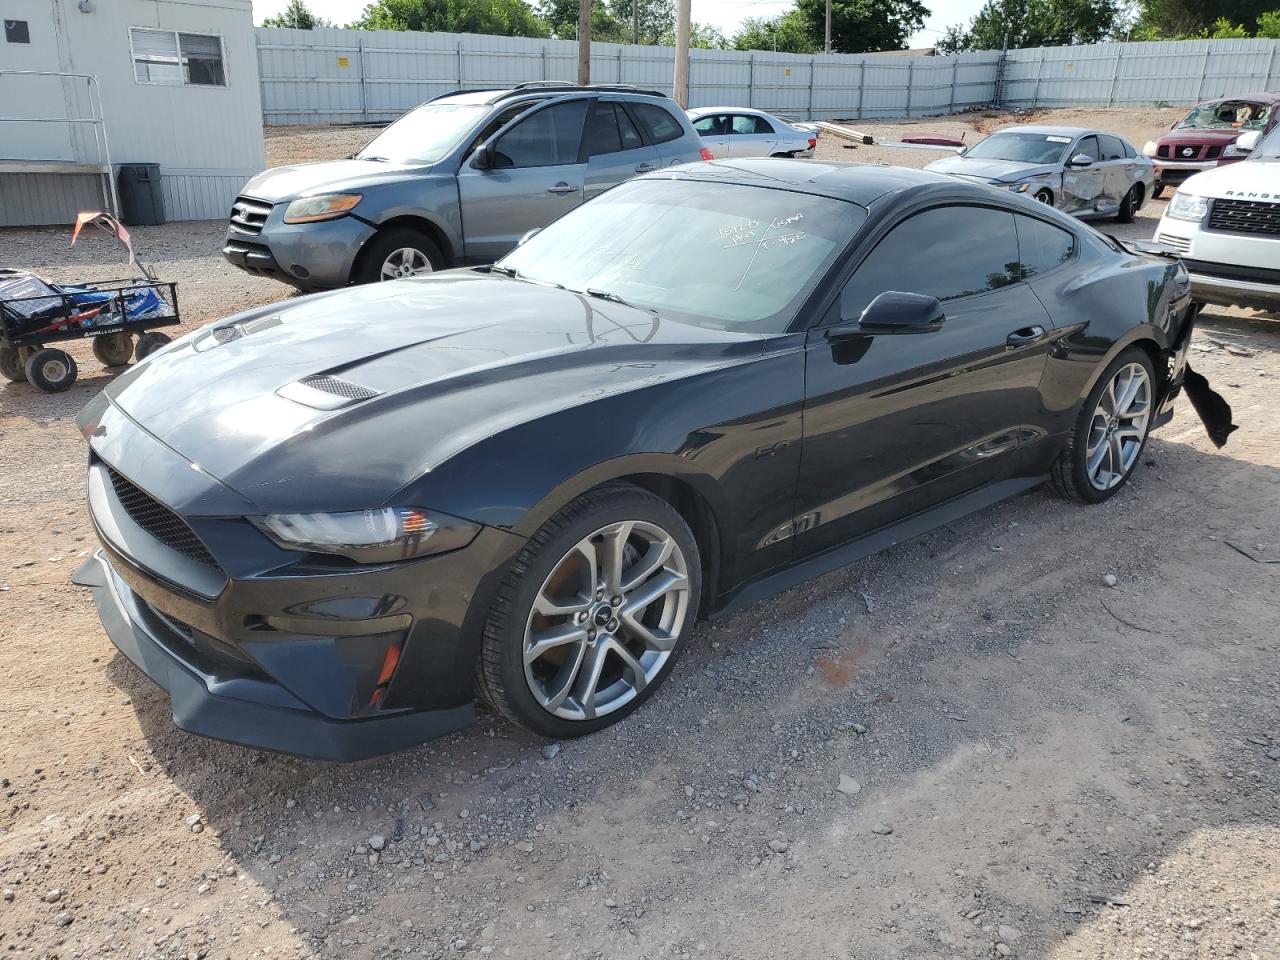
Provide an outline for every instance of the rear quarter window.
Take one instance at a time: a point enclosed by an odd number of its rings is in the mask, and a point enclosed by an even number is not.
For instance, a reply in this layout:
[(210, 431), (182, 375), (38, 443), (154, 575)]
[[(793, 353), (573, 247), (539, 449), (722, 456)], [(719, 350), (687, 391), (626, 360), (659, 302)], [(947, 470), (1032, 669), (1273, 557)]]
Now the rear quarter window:
[(655, 104), (639, 102), (632, 102), (628, 106), (647, 133), (651, 142), (657, 144), (671, 141), (680, 138), (684, 132), (683, 128), (675, 118), (664, 108)]
[(1049, 272), (1070, 260), (1075, 248), (1075, 238), (1069, 231), (1034, 218), (1015, 214), (1022, 278), (1028, 278)]

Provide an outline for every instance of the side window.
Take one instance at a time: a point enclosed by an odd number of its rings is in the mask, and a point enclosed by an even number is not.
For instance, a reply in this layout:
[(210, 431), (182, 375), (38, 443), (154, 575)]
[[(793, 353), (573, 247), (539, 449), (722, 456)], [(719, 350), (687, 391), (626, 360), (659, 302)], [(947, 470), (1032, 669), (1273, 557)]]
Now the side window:
[(495, 143), (494, 164), (495, 168), (524, 168), (577, 163), (588, 102), (584, 100), (578, 100), (553, 105), (540, 110), (520, 122)]
[(467, 149), (465, 156), (469, 156), (482, 144), (508, 123), (540, 101), (526, 101), (502, 111), (488, 121), (475, 136)]
[(750, 135), (756, 133), (754, 117), (743, 115), (734, 115), (732, 119), (731, 133), (737, 135)]
[(1126, 159), (1132, 159), (1136, 157), (1137, 153), (1134, 147), (1126, 140), (1122, 140), (1121, 143), (1124, 149), (1124, 154)]
[(1022, 272), (1022, 277), (1026, 278), (1049, 272), (1069, 260), (1075, 250), (1075, 238), (1070, 232), (1037, 219), (1016, 214), (1015, 219)]
[(1097, 136), (1102, 160), (1106, 161), (1124, 159), (1125, 153), (1123, 146), (1120, 140), (1114, 136), (1104, 135)]
[(612, 103), (596, 101), (591, 107), (583, 134), (583, 158), (618, 152), (622, 149), (617, 120)]
[(713, 115), (708, 115), (698, 119), (693, 125), (696, 132), (703, 136), (715, 135), (717, 117)]
[(643, 146), (643, 141), (641, 136), (630, 116), (620, 104), (613, 104), (614, 110), (618, 125), (621, 143), (623, 150), (637, 149)]
[(630, 107), (641, 126), (645, 128), (652, 143), (657, 144), (677, 139), (683, 135), (683, 128), (667, 110), (655, 104), (642, 102), (631, 102)]
[(842, 292), (841, 320), (855, 321), (870, 302), (883, 292), (892, 291), (926, 294), (944, 301), (989, 291), (1021, 280), (1017, 235), (1013, 213), (980, 207), (951, 206), (934, 208), (915, 215), (895, 227), (868, 255)]
[(1100, 160), (1100, 155), (1097, 138), (1093, 136), (1088, 136), (1080, 140), (1077, 144), (1071, 155), (1073, 157), (1080, 154), (1088, 156), (1095, 161)]

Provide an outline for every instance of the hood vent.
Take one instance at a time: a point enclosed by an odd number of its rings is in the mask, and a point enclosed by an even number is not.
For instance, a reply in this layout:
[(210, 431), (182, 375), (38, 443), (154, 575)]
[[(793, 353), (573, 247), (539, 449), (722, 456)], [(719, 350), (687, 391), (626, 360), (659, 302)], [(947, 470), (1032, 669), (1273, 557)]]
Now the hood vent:
[(378, 392), (351, 382), (326, 374), (316, 374), (286, 385), (277, 391), (279, 396), (317, 409), (331, 410), (343, 407), (379, 396)]

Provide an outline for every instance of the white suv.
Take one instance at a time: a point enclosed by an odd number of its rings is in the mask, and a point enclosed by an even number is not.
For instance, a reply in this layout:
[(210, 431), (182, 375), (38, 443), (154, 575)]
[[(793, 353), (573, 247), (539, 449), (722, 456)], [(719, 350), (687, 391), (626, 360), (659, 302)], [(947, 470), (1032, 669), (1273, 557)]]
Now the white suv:
[(1166, 209), (1153, 239), (1177, 250), (1191, 277), (1193, 298), (1206, 303), (1243, 306), (1272, 311), (1280, 310), (1280, 126), (1259, 141), (1257, 133), (1246, 133), (1237, 141), (1236, 151), (1249, 153), (1248, 159), (1196, 174), (1181, 184)]

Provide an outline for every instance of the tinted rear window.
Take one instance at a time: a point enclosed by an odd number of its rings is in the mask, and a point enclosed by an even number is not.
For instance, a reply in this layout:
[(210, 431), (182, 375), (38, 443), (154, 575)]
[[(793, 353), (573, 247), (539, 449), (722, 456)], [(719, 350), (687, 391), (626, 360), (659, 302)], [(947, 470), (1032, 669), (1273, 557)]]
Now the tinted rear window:
[(1023, 277), (1029, 277), (1045, 273), (1061, 265), (1070, 259), (1075, 245), (1074, 237), (1070, 232), (1037, 219), (1016, 214), (1015, 218)]
[(628, 104), (640, 123), (647, 131), (652, 143), (662, 143), (677, 139), (683, 135), (683, 128), (667, 110), (655, 104), (638, 102)]

